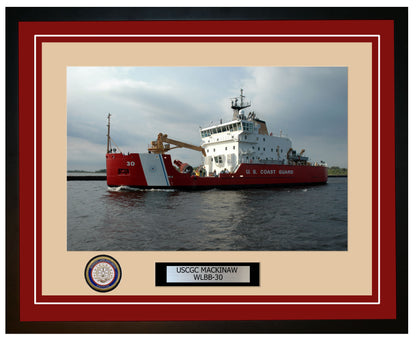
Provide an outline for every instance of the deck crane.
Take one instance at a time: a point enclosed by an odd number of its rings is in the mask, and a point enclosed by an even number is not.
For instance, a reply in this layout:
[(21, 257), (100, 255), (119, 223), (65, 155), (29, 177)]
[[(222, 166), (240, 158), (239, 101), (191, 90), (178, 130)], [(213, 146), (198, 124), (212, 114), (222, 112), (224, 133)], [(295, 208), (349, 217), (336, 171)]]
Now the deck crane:
[[(206, 154), (206, 153), (204, 148), (179, 141), (169, 138), (168, 138), (167, 134), (159, 133), (156, 141), (152, 141), (151, 143), (151, 147), (148, 148), (148, 151), (157, 154), (163, 154), (172, 149), (179, 148), (186, 148), (201, 152), (205, 158)], [(176, 145), (173, 147), (171, 147), (171, 144)]]

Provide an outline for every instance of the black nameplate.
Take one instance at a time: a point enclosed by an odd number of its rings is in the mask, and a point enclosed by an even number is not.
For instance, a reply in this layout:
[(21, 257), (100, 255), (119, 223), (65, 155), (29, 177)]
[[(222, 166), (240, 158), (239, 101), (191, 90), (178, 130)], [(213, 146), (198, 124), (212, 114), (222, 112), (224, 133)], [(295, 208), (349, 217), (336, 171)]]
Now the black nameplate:
[(213, 263), (207, 263), (155, 263), (155, 272), (156, 286), (259, 286), (259, 263), (225, 263), (221, 262)]

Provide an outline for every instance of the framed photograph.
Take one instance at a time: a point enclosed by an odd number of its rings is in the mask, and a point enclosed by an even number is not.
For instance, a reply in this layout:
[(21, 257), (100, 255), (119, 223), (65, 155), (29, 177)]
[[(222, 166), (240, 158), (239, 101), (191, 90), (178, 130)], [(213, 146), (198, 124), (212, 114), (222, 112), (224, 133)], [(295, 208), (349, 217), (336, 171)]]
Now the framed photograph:
[(293, 333), (407, 333), (407, 8), (157, 8), (62, 8), (6, 8), (7, 44), (7, 333), (171, 333), (281, 332)]

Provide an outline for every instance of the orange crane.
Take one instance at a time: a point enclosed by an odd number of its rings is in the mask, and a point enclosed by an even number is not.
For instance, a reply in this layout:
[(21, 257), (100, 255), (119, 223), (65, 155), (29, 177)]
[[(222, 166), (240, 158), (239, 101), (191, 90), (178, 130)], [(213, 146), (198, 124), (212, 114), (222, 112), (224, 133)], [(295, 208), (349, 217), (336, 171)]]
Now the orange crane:
[[(177, 148), (186, 148), (198, 151), (200, 151), (203, 155), (205, 158), (206, 154), (205, 149), (199, 146), (197, 146), (189, 144), (183, 142), (168, 138), (167, 134), (159, 133), (156, 141), (152, 141), (151, 143), (151, 147), (148, 148), (149, 152), (151, 152), (157, 154), (162, 154), (172, 149)], [(172, 147), (169, 145), (172, 144), (176, 146)]]

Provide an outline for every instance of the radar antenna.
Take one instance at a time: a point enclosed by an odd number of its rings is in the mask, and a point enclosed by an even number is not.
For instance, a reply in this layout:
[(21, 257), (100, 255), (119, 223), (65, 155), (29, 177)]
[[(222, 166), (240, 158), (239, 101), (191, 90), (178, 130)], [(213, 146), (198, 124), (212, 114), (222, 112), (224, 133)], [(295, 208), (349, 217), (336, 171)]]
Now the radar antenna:
[[(240, 110), (251, 106), (251, 102), (247, 102), (245, 101), (245, 97), (243, 94), (243, 89), (240, 89), (240, 96), (239, 98), (237, 97), (231, 99), (231, 107), (233, 110), (233, 119), (237, 119), (238, 118), (238, 114)], [(240, 98), (240, 103), (239, 101)]]

